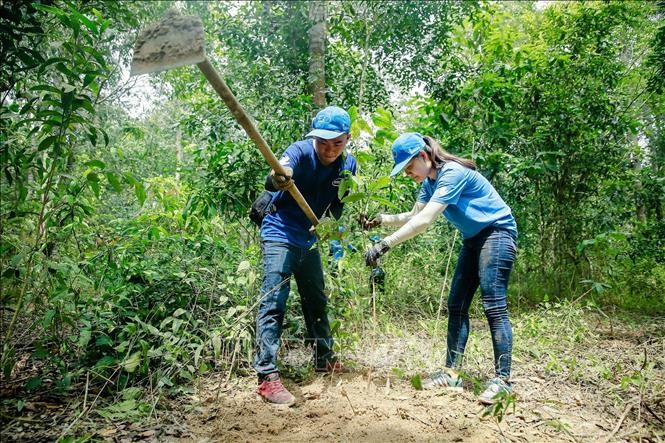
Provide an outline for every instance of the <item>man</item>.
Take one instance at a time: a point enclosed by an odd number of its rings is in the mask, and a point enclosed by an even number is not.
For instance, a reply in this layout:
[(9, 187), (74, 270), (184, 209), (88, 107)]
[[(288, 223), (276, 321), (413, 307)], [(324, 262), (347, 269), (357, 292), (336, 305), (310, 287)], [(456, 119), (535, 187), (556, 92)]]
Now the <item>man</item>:
[(274, 210), (264, 217), (261, 227), (261, 234), (263, 258), (263, 274), (256, 328), (257, 340), (257, 353), (253, 364), (259, 378), (258, 396), (270, 403), (292, 405), (296, 398), (282, 385), (279, 375), (276, 360), (290, 286), (291, 275), (295, 277), (301, 299), (301, 304), (306, 325), (307, 339), (313, 345), (315, 369), (322, 372), (340, 372), (344, 369), (332, 351), (333, 342), (327, 315), (327, 299), (324, 293), (324, 281), (322, 264), (318, 248), (312, 248), (317, 239), (311, 229), (312, 225), (290, 194), (286, 191), (292, 179), (318, 218), (328, 212), (336, 218), (341, 216), (343, 205), (338, 196), (339, 185), (346, 174), (355, 174), (357, 165), (354, 157), (344, 153), (350, 138), (350, 118), (347, 112), (340, 108), (332, 106), (320, 111), (315, 117), (307, 139), (296, 142), (287, 148), (280, 159), (287, 176), (276, 175), (273, 170), (266, 180), (265, 189), (276, 192), (273, 200)]

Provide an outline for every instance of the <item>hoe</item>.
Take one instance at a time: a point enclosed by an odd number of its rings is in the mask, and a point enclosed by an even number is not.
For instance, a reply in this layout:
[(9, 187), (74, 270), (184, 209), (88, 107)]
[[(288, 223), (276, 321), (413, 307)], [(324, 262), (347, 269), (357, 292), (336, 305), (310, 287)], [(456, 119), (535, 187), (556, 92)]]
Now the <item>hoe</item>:
[[(265, 159), (276, 174), (286, 175), (284, 169), (230, 89), (206, 57), (204, 47), (204, 31), (201, 19), (196, 16), (184, 16), (172, 9), (165, 16), (163, 20), (147, 27), (140, 34), (135, 45), (130, 75), (136, 75), (167, 70), (187, 65), (196, 64), (209, 82), (228, 107), (236, 120), (243, 128), (249, 137), (256, 145)], [(314, 227), (318, 224), (318, 219), (292, 181), (288, 191), (303, 211)]]

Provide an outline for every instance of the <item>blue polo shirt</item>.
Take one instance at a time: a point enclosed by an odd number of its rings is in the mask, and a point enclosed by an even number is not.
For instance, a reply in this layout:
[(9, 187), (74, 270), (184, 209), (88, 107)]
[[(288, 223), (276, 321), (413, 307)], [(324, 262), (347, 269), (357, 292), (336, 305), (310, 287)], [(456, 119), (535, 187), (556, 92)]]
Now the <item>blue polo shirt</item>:
[(510, 209), (487, 179), (477, 171), (465, 167), (453, 161), (449, 161), (438, 171), (436, 179), (427, 178), (423, 181), (418, 199), (419, 202), (426, 203), (432, 201), (448, 205), (442, 214), (462, 233), (464, 239), (473, 237), (486, 227), (492, 226), (507, 229), (517, 236), (517, 226)]
[[(315, 151), (313, 139), (307, 139), (294, 143), (286, 149), (280, 159), (280, 163), (293, 169), (293, 178), (296, 185), (316, 216), (320, 218), (326, 210), (335, 205), (341, 205), (338, 195), (339, 186), (347, 171), (355, 175), (357, 167), (356, 159), (350, 154), (341, 156), (329, 166), (324, 166), (320, 161)], [(308, 232), (312, 225), (296, 202), (288, 192), (279, 191), (274, 194), (272, 203), (276, 209), (264, 217), (260, 232), (262, 240), (273, 240), (304, 248), (309, 248), (316, 242), (316, 236)]]

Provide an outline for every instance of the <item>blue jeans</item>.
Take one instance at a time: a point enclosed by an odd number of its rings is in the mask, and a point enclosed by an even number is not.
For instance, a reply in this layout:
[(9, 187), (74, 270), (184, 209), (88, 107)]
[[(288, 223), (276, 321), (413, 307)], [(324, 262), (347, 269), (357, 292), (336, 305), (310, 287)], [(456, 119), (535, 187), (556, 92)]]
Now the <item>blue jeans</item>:
[(260, 300), (256, 322), (257, 350), (254, 361), (254, 368), (261, 377), (278, 371), (276, 363), (287, 300), (290, 290), (291, 275), (295, 277), (301, 299), (301, 304), (307, 331), (306, 341), (313, 345), (315, 363), (319, 366), (325, 366), (326, 362), (335, 358), (332, 351), (333, 343), (327, 313), (327, 299), (324, 293), (324, 278), (320, 255), (318, 249), (301, 248), (274, 241), (262, 241), (263, 263), (263, 280), (260, 292)]
[(446, 367), (456, 368), (460, 367), (469, 332), (469, 308), (476, 290), (480, 286), (483, 307), (488, 320), (492, 338), (496, 376), (506, 380), (510, 377), (512, 353), (512, 329), (508, 316), (506, 295), (509, 277), (516, 255), (516, 239), (510, 231), (504, 229), (488, 227), (475, 236), (464, 240), (459, 256), (448, 300), (448, 325)]

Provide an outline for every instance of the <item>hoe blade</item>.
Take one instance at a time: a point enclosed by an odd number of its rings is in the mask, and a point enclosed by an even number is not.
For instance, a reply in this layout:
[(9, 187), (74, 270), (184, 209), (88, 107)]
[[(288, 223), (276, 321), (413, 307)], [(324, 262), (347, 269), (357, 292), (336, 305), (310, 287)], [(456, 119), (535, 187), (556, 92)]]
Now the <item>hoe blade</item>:
[(187, 65), (200, 63), (206, 59), (204, 47), (204, 36), (203, 25), (200, 18), (196, 16), (183, 16), (174, 10), (170, 10), (161, 21), (145, 28), (140, 34), (136, 42), (131, 67), (130, 76), (167, 70)]

